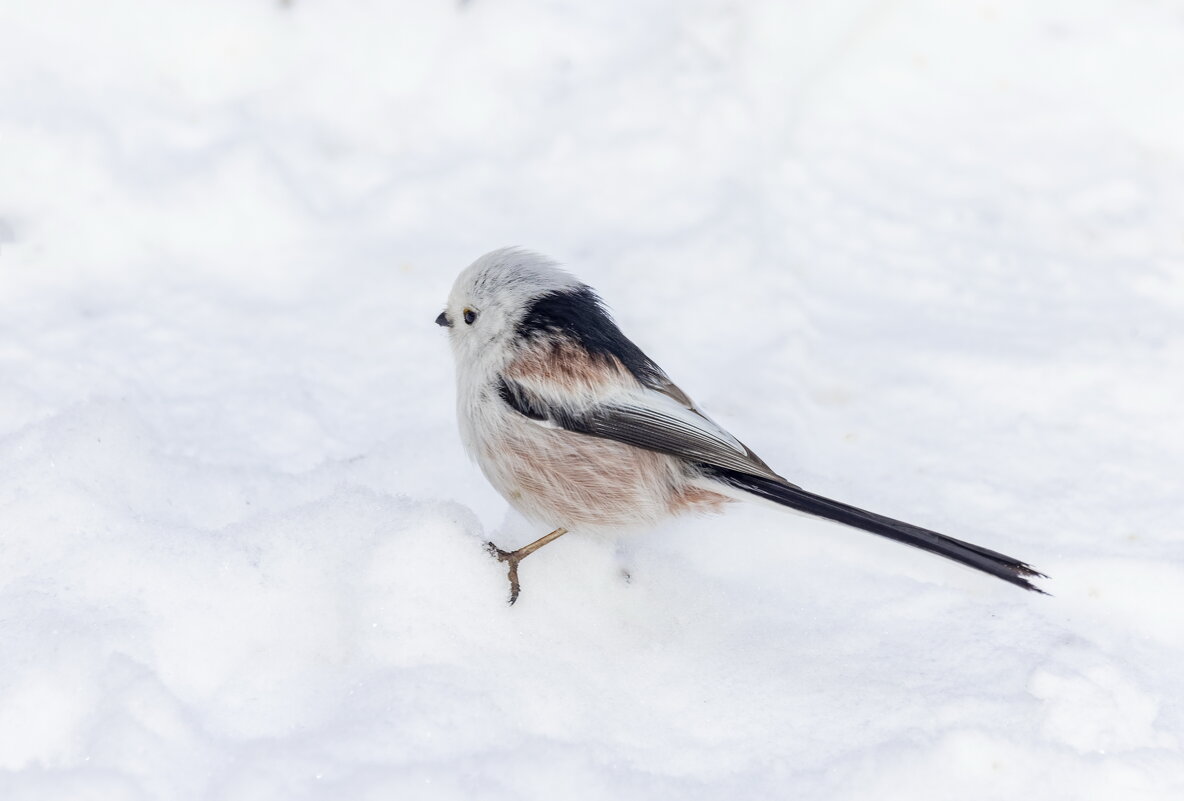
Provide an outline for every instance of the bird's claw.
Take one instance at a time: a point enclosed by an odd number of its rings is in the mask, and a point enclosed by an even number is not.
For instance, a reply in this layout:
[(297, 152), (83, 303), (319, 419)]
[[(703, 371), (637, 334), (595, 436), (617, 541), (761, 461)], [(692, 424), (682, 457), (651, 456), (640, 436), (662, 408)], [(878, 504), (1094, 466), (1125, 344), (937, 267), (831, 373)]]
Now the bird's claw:
[(510, 593), (508, 604), (512, 606), (516, 601), (520, 592), (520, 585), (518, 577), (518, 566), (521, 559), (516, 552), (507, 552), (499, 548), (492, 542), (488, 542), (484, 545), (486, 551), (500, 562), (508, 563), (508, 579), (510, 583)]

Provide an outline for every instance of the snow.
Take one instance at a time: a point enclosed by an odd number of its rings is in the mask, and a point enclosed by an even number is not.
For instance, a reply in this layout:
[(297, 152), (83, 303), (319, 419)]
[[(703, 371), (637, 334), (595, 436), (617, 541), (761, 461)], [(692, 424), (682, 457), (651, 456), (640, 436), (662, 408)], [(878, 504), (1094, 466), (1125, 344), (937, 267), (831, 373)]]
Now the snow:
[[(427, 798), (1178, 799), (1184, 792), (1184, 88), (1184, 7), (1173, 0), (1050, 2), (550, 2), (388, 2), (26, 3), (0, 2), (0, 690), (0, 799), (354, 799)], [(620, 543), (568, 535), (524, 562), (519, 604), (507, 607), (505, 574), (481, 544), (520, 545), (541, 534), (510, 514), (461, 451), (453, 417), (453, 366), (435, 319), (456, 273), (481, 253), (511, 243), (551, 253), (604, 294), (626, 331), (714, 416), (788, 477), (806, 487), (1018, 556), (1051, 575), (1044, 598), (869, 535), (747, 504), (714, 518), (681, 519)]]

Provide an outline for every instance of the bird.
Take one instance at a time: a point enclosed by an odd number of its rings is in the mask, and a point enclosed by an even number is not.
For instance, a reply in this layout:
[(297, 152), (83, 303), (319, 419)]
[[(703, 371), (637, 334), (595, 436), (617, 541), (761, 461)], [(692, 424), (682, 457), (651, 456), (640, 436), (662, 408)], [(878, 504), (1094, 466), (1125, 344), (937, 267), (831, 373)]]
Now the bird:
[(1045, 594), (1031, 579), (1048, 578), (1019, 559), (805, 490), (777, 473), (748, 447), (712, 419), (621, 331), (599, 295), (549, 257), (513, 246), (484, 254), (459, 274), (436, 323), (446, 329), (456, 367), (458, 427), (464, 447), (492, 485), (527, 520), (550, 529), (548, 534), (512, 552), (486, 542), (488, 552), (507, 566), (511, 606), (520, 595), (519, 565), (526, 557), (570, 531), (601, 532), (645, 528), (677, 515), (720, 511), (735, 500), (759, 500), (866, 531), (939, 555), (1027, 590)]

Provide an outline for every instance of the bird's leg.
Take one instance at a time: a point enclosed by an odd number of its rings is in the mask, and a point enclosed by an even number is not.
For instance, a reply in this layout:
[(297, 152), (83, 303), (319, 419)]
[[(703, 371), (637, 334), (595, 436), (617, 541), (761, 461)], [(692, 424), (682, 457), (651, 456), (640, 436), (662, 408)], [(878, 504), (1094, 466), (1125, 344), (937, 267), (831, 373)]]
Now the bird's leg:
[(527, 545), (512, 552), (503, 551), (491, 542), (486, 543), (486, 550), (500, 561), (509, 563), (508, 576), (511, 587), (509, 604), (513, 606), (520, 592), (520, 586), (518, 576), (518, 566), (521, 560), (535, 551), (558, 538), (568, 531), (563, 528), (558, 528), (550, 533)]

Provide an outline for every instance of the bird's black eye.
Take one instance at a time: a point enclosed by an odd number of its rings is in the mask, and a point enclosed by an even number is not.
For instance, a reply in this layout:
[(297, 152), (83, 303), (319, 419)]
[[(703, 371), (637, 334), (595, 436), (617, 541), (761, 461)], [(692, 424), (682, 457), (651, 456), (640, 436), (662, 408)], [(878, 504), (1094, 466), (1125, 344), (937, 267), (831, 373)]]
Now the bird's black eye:
[(473, 309), (466, 308), (463, 312), (463, 317), (465, 324), (472, 325), (475, 321), (477, 317), (477, 313)]

